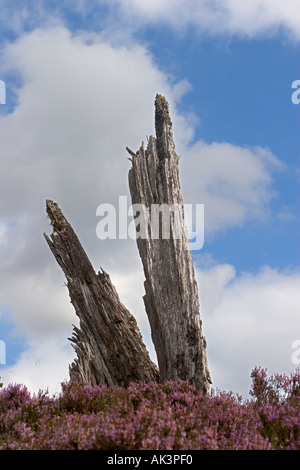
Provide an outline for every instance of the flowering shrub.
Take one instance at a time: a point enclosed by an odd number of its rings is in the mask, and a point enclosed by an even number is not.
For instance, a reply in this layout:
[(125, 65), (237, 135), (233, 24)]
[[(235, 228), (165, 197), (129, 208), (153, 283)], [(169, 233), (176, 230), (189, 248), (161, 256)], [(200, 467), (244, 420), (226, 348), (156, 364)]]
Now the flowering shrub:
[(300, 369), (297, 369), (295, 373), (290, 377), (278, 374), (272, 376), (268, 381), (265, 369), (255, 368), (252, 372), (251, 376), (253, 380), (250, 393), (256, 400), (255, 409), (260, 419), (260, 429), (261, 435), (268, 438), (274, 449), (300, 449)]
[(165, 384), (147, 383), (133, 383), (126, 389), (101, 385), (94, 387), (66, 383), (62, 384), (62, 392), (53, 398), (42, 392), (32, 396), (24, 386), (11, 384), (6, 388), (0, 389), (0, 450), (11, 449), (30, 449), (53, 450), (64, 449), (135, 450), (249, 449), (300, 449), (300, 369), (289, 377), (278, 374), (268, 378), (265, 369), (255, 368), (252, 373), (251, 399), (247, 400), (230, 393), (212, 391), (208, 396), (195, 392), (194, 388), (186, 382), (169, 382)]

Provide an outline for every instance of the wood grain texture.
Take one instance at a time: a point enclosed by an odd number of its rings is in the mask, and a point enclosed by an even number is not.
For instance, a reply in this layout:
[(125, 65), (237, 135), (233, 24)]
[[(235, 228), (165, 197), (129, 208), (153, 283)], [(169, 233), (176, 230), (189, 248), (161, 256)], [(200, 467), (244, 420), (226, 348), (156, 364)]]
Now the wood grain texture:
[[(131, 155), (132, 167), (129, 172), (129, 182), (132, 204), (140, 204), (145, 207), (146, 233), (136, 239), (145, 274), (145, 292), (144, 301), (151, 328), (152, 337), (157, 356), (161, 381), (174, 380), (188, 380), (204, 393), (208, 392), (211, 382), (206, 350), (206, 342), (202, 332), (198, 291), (184, 218), (184, 210), (179, 177), (179, 159), (175, 151), (172, 130), (172, 125), (168, 103), (163, 96), (157, 95), (155, 101), (155, 122), (156, 138), (150, 136), (146, 150), (143, 143), (137, 152), (127, 149)], [(162, 229), (159, 238), (154, 238), (153, 223), (153, 206), (159, 207), (164, 204), (177, 209), (175, 217), (170, 211), (170, 239), (164, 238)], [(178, 224), (180, 228), (180, 236), (178, 236)]]
[(131, 381), (150, 382), (159, 380), (159, 375), (157, 367), (150, 359), (135, 319), (121, 302), (108, 274), (104, 271), (96, 273), (77, 236), (69, 223), (56, 203), (50, 200), (46, 200), (46, 209), (53, 228), (53, 232), (50, 237), (43, 234), (56, 260), (65, 274), (71, 302), (79, 319), (80, 327), (74, 327), (73, 335), (71, 339), (77, 356), (69, 369), (70, 381), (94, 386), (100, 384), (128, 386)]

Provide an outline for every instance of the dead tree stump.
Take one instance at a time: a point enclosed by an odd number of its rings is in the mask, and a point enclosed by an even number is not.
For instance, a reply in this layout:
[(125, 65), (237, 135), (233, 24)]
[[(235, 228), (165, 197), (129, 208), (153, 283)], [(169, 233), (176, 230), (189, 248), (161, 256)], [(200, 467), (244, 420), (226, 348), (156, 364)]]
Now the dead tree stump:
[[(80, 328), (75, 327), (71, 338), (77, 357), (70, 367), (70, 381), (93, 385), (102, 384), (126, 386), (132, 381), (148, 381), (187, 380), (206, 394), (211, 382), (206, 353), (206, 342), (203, 336), (200, 315), (198, 291), (184, 218), (184, 211), (179, 178), (178, 157), (175, 151), (168, 103), (164, 97), (157, 95), (155, 102), (155, 118), (156, 138), (150, 136), (146, 151), (143, 145), (136, 153), (127, 148), (132, 158), (132, 167), (129, 172), (129, 184), (133, 206), (137, 205), (141, 216), (136, 218), (137, 243), (145, 275), (145, 291), (144, 302), (158, 359), (159, 371), (150, 358), (143, 341), (135, 319), (121, 302), (108, 274), (104, 272), (95, 272), (77, 236), (55, 202), (46, 200), (46, 208), (54, 230), (50, 237), (44, 236), (53, 254), (66, 276), (70, 298), (80, 322)], [(168, 215), (168, 221), (159, 222), (161, 208), (164, 216)]]
[[(157, 356), (161, 381), (174, 380), (188, 380), (199, 390), (207, 392), (211, 382), (206, 353), (206, 342), (202, 332), (202, 323), (200, 317), (198, 290), (194, 272), (194, 268), (185, 225), (182, 197), (179, 178), (178, 157), (175, 151), (168, 103), (164, 97), (157, 95), (155, 102), (155, 120), (156, 138), (150, 136), (146, 151), (143, 144), (136, 153), (127, 148), (131, 156), (132, 166), (129, 173), (129, 185), (133, 205), (138, 204), (139, 212), (136, 222), (139, 232), (141, 223), (141, 212), (143, 212), (143, 232), (137, 234), (137, 244), (145, 274), (145, 292), (144, 301), (151, 328), (152, 337)], [(162, 225), (158, 230), (153, 224), (154, 218), (159, 219), (159, 208), (163, 208), (163, 216), (169, 211), (169, 230), (164, 234)], [(166, 228), (166, 222), (162, 222)]]
[(157, 366), (151, 361), (143, 341), (135, 319), (121, 302), (108, 274), (104, 271), (96, 273), (93, 268), (76, 234), (62, 213), (58, 205), (50, 200), (46, 200), (46, 209), (53, 228), (51, 239), (45, 234), (43, 234), (52, 252), (66, 277), (70, 298), (80, 322), (80, 328), (74, 327), (72, 341), (77, 357), (70, 367), (69, 371), (71, 382), (93, 385), (102, 384), (128, 386), (131, 381), (148, 382), (160, 380)]

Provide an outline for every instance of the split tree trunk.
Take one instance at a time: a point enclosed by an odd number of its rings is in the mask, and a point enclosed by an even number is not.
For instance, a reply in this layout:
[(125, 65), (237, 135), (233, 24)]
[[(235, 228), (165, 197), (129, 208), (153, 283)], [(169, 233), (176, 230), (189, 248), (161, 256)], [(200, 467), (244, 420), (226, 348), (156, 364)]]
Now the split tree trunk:
[[(66, 275), (70, 298), (80, 321), (80, 328), (75, 327), (71, 340), (78, 356), (70, 367), (70, 381), (93, 385), (104, 383), (111, 385), (117, 384), (125, 387), (132, 381), (148, 381), (187, 380), (206, 394), (211, 382), (206, 353), (206, 342), (203, 336), (200, 317), (198, 291), (189, 243), (185, 226), (183, 205), (179, 179), (178, 160), (174, 145), (168, 104), (164, 97), (157, 95), (155, 103), (155, 116), (156, 138), (150, 137), (147, 149), (142, 146), (136, 154), (127, 148), (132, 157), (132, 167), (129, 173), (129, 184), (133, 204), (139, 204), (145, 210), (137, 228), (137, 244), (142, 261), (146, 280), (144, 301), (151, 328), (152, 336), (157, 355), (159, 368), (151, 361), (134, 318), (122, 304), (108, 274), (104, 272), (95, 272), (75, 233), (56, 203), (47, 199), (46, 208), (53, 227), (51, 238), (44, 236), (54, 256)], [(169, 221), (169, 231), (164, 232), (166, 224), (157, 231), (153, 223), (158, 214), (155, 208), (176, 208)], [(140, 233), (142, 219), (144, 223)]]
[[(146, 208), (144, 220), (139, 212), (136, 222), (138, 232), (143, 228), (144, 233), (137, 234), (137, 243), (145, 274), (145, 292), (144, 301), (151, 328), (152, 337), (158, 359), (161, 381), (174, 380), (188, 380), (204, 393), (208, 392), (211, 381), (206, 354), (206, 342), (203, 336), (200, 316), (198, 290), (194, 272), (194, 268), (185, 225), (182, 197), (179, 178), (178, 161), (172, 134), (172, 125), (167, 100), (158, 94), (155, 101), (155, 118), (156, 138), (150, 136), (146, 151), (143, 144), (136, 154), (127, 148), (132, 158), (132, 167), (129, 173), (129, 185), (133, 204), (139, 204)], [(163, 226), (160, 230), (159, 238), (155, 239), (157, 228), (153, 223), (157, 214), (156, 210), (159, 206), (167, 208), (163, 204), (177, 209), (170, 219), (170, 232), (163, 233)], [(178, 226), (180, 234), (178, 238)]]
[(80, 320), (80, 328), (74, 327), (73, 337), (71, 338), (77, 357), (70, 367), (70, 380), (77, 383), (93, 385), (102, 384), (128, 386), (131, 381), (139, 381), (143, 382), (158, 381), (159, 375), (156, 365), (151, 361), (143, 341), (135, 319), (124, 306), (121, 302), (108, 274), (104, 271), (96, 273), (93, 268), (73, 229), (64, 216), (56, 203), (50, 200), (46, 200), (46, 208), (54, 230), (50, 239), (45, 233), (44, 236), (52, 252), (65, 274), (71, 301)]

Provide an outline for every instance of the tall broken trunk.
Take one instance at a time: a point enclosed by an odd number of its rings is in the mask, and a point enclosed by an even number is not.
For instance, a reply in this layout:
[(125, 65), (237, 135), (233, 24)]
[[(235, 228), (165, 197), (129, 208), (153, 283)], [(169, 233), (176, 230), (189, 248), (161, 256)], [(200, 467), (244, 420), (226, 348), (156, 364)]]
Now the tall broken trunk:
[[(77, 357), (70, 367), (70, 380), (83, 384), (97, 385), (101, 383), (126, 386), (132, 381), (148, 381), (187, 380), (205, 393), (209, 390), (211, 381), (206, 354), (206, 342), (203, 336), (200, 316), (198, 292), (191, 253), (185, 225), (183, 204), (179, 180), (178, 159), (175, 149), (168, 103), (163, 96), (157, 95), (155, 102), (155, 116), (156, 138), (150, 136), (146, 151), (143, 146), (135, 153), (127, 148), (132, 158), (132, 167), (129, 173), (129, 184), (133, 205), (137, 204), (141, 215), (136, 219), (137, 229), (137, 243), (145, 274), (145, 292), (144, 301), (159, 365), (159, 371), (149, 356), (134, 318), (121, 302), (108, 274), (104, 272), (95, 272), (75, 233), (56, 203), (47, 199), (46, 208), (54, 230), (50, 238), (43, 234), (58, 263), (64, 271), (71, 301), (80, 320), (80, 328), (74, 327), (72, 340)], [(161, 208), (163, 217), (168, 217), (159, 228), (159, 215)]]
[(102, 384), (128, 386), (131, 381), (158, 381), (159, 375), (156, 365), (151, 361), (143, 341), (135, 319), (121, 302), (108, 274), (104, 271), (96, 273), (93, 268), (73, 229), (64, 216), (56, 203), (50, 200), (46, 200), (46, 207), (53, 229), (50, 239), (45, 233), (44, 236), (52, 252), (65, 274), (71, 301), (80, 320), (80, 328), (74, 327), (72, 340), (77, 357), (70, 367), (70, 381), (92, 385)]
[[(129, 185), (133, 205), (138, 204), (139, 216), (136, 221), (137, 227), (137, 243), (145, 274), (145, 292), (144, 301), (151, 328), (152, 337), (158, 359), (161, 381), (182, 379), (189, 381), (206, 394), (211, 382), (206, 353), (206, 342), (202, 332), (202, 323), (200, 319), (199, 299), (192, 258), (185, 226), (183, 204), (179, 178), (178, 157), (175, 151), (168, 103), (164, 97), (157, 95), (155, 102), (155, 120), (156, 138), (150, 136), (146, 151), (143, 144), (136, 153), (127, 148), (132, 158), (132, 167), (129, 173)], [(169, 229), (163, 233), (166, 223), (157, 230), (157, 223), (160, 207), (164, 218), (169, 213), (167, 208), (175, 210), (170, 212)], [(140, 214), (144, 211), (143, 218)]]

